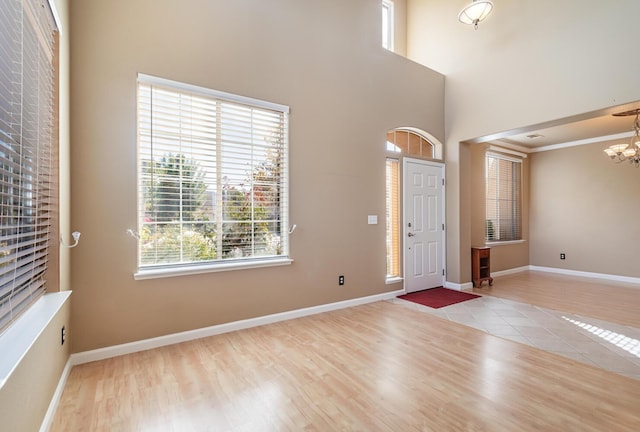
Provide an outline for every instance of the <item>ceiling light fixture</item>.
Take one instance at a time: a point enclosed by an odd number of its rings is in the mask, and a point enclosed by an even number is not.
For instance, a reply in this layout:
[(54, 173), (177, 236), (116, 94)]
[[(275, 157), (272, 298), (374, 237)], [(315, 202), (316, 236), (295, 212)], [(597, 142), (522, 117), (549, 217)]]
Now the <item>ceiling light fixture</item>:
[(640, 108), (612, 115), (617, 116), (628, 116), (635, 115), (635, 119), (633, 127), (634, 129), (634, 133), (630, 140), (630, 144), (625, 143), (615, 144), (604, 150), (605, 153), (613, 160), (617, 163), (628, 160), (631, 164), (635, 164), (636, 168), (640, 166), (640, 124), (639, 120), (640, 112)]
[(491, 12), (493, 8), (493, 3), (490, 1), (483, 1), (473, 0), (473, 2), (465, 7), (459, 14), (458, 18), (460, 22), (470, 25), (472, 24), (477, 31), (478, 23), (484, 20)]

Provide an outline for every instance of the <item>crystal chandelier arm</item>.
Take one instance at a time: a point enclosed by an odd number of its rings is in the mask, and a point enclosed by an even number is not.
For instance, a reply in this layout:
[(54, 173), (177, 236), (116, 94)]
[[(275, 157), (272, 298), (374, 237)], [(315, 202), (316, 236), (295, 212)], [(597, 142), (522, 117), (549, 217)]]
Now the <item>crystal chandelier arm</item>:
[(640, 167), (640, 109), (636, 109), (631, 111), (627, 111), (622, 113), (614, 114), (616, 116), (622, 116), (635, 115), (635, 119), (633, 125), (633, 131), (634, 131), (629, 144), (625, 143), (613, 144), (603, 151), (613, 160), (618, 163), (627, 160), (636, 167)]

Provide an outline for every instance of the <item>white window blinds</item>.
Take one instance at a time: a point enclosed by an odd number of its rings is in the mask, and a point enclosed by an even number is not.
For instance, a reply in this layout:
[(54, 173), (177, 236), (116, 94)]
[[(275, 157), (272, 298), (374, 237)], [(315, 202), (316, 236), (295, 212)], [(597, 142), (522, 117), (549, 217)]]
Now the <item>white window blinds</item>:
[(492, 153), (487, 153), (486, 158), (486, 212), (485, 229), (487, 241), (510, 241), (522, 239), (522, 184), (522, 160)]
[(0, 331), (4, 328), (45, 291), (45, 278), (50, 240), (50, 227), (57, 181), (52, 174), (54, 65), (53, 58), (55, 23), (47, 2), (36, 0), (3, 0), (0, 9)]
[(400, 222), (399, 218), (400, 214), (399, 207), (399, 160), (388, 158), (386, 161), (386, 227), (387, 275), (387, 279), (401, 276), (400, 265)]
[(288, 108), (283, 106), (147, 76), (140, 74), (138, 82), (139, 251), (139, 268), (179, 265), (288, 256)]

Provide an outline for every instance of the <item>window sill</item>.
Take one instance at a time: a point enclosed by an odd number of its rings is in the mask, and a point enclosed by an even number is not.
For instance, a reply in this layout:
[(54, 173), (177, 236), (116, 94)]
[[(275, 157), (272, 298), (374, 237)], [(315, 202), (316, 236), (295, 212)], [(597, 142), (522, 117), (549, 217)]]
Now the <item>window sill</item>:
[(398, 276), (399, 277), (392, 277), (386, 278), (385, 284), (390, 285), (388, 284), (393, 284), (401, 282), (403, 282), (404, 279), (403, 278)]
[(503, 241), (487, 242), (486, 241), (485, 246), (489, 247), (498, 246), (512, 245), (525, 243), (527, 241), (525, 240), (514, 240), (512, 241)]
[(13, 323), (0, 336), (0, 378), (0, 389), (2, 389), (9, 378), (25, 356), (58, 312), (63, 306), (71, 294), (71, 291), (61, 291), (63, 292), (46, 293), (31, 306)]
[(289, 265), (294, 261), (290, 258), (282, 257), (283, 258), (255, 260), (239, 262), (227, 262), (204, 265), (182, 266), (144, 269), (138, 270), (134, 275), (134, 280), (141, 280), (161, 278), (181, 276), (216, 272), (238, 270), (276, 266)]

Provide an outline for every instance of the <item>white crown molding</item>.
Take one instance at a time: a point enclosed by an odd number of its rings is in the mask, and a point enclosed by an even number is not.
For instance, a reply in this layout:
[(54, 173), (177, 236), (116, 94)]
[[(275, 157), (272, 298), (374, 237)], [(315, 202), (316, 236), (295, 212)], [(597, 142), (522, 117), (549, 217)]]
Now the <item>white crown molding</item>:
[(533, 153), (554, 150), (558, 149), (590, 144), (627, 138), (629, 138), (634, 134), (631, 132), (622, 133), (598, 137), (596, 137), (579, 140), (539, 147), (529, 149), (529, 152)]
[(499, 146), (493, 145), (489, 145), (487, 149), (489, 151), (497, 152), (510, 155), (516, 156), (522, 159), (527, 157), (527, 153), (513, 150)]
[(503, 139), (493, 141), (494, 145), (519, 152), (527, 153), (534, 153), (572, 147), (590, 144), (629, 138), (633, 135), (632, 131), (584, 139), (537, 147), (526, 147), (521, 145), (515, 144)]
[(530, 153), (532, 150), (532, 148), (521, 145), (516, 144), (504, 139), (500, 139), (493, 141), (489, 142), (490, 146), (492, 144), (504, 148), (520, 152), (526, 153)]

